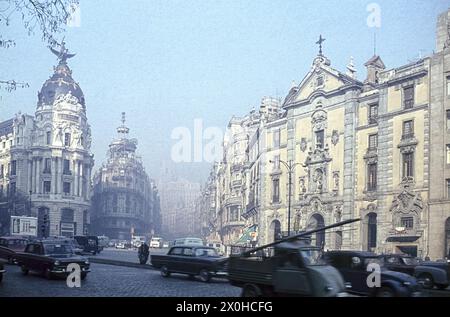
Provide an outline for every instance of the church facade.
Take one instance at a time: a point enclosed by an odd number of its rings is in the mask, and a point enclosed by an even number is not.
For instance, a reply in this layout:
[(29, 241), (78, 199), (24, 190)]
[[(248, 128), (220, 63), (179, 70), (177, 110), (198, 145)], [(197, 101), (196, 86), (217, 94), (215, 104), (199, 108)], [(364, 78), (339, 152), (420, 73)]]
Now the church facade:
[(437, 259), (449, 256), (450, 246), (450, 10), (438, 17), (436, 50), (432, 55), (400, 67), (388, 69), (380, 56), (375, 55), (367, 61), (365, 80), (358, 80), (353, 62), (349, 64), (345, 73), (334, 69), (322, 50), (323, 38), (319, 39), (320, 50), (309, 71), (299, 85), (293, 85), (282, 105), (283, 115), (261, 125), (249, 138), (245, 187), (242, 193), (244, 211), (258, 227), (258, 244), (262, 245), (287, 234), (328, 225), (348, 219), (361, 218), (361, 221), (313, 236), (313, 243), (326, 249), (353, 249), (374, 251), (380, 253), (407, 253), (412, 255)]
[(74, 54), (69, 54), (62, 43), (60, 52), (52, 50), (58, 57), (59, 63), (54, 69), (54, 73), (44, 84), (39, 94), (35, 115), (18, 114), (15, 118), (0, 123), (0, 194), (12, 201), (20, 196), (24, 202), (29, 200), (29, 204), (23, 203), (21, 209), (15, 204), (7, 209), (3, 208), (1, 214), (7, 214), (8, 217), (2, 217), (2, 226), (4, 232), (9, 217), (13, 215), (23, 216), (24, 215), (38, 217), (38, 236), (71, 236), (89, 233), (89, 217), (91, 186), (90, 182), (92, 168), (94, 164), (93, 156), (90, 150), (91, 144), (91, 133), (86, 114), (86, 102), (82, 90), (72, 77), (72, 72), (67, 63), (68, 59), (74, 57)]

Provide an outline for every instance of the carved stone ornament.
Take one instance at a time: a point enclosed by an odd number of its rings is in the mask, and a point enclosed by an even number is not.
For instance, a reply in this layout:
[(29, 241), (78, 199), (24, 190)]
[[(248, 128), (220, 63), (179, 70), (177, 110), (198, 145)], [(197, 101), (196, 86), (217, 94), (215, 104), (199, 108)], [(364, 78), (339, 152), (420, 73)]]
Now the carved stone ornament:
[(301, 138), (300, 146), (300, 150), (303, 152), (305, 152), (307, 148), (307, 142), (306, 138)]
[(402, 190), (399, 194), (394, 197), (390, 211), (396, 214), (413, 214), (418, 215), (422, 212), (423, 208), (423, 202), (420, 193), (415, 193), (412, 189), (412, 179), (406, 179), (401, 183)]
[(331, 140), (333, 145), (336, 146), (339, 141), (339, 132), (337, 130), (333, 130)]
[(325, 111), (321, 110), (316, 110), (312, 116), (312, 124), (314, 131), (324, 130), (327, 126), (327, 114)]

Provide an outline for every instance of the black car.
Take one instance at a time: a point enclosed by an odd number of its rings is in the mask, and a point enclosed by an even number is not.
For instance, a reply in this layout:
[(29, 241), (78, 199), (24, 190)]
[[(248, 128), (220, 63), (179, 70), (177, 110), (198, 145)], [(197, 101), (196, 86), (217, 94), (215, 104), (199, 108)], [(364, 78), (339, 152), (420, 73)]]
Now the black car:
[(74, 254), (70, 240), (61, 240), (50, 239), (46, 240), (40, 240), (34, 241), (28, 244), (24, 252), (20, 252), (15, 255), (16, 262), (21, 268), (23, 274), (27, 275), (30, 270), (44, 274), (47, 278), (60, 277), (64, 277), (70, 274), (68, 270), (68, 265), (74, 263), (79, 265), (81, 272), (81, 279), (84, 279), (90, 271), (90, 265), (88, 259)]
[(199, 246), (175, 246), (170, 249), (167, 255), (151, 255), (151, 262), (154, 267), (160, 269), (163, 277), (169, 277), (173, 273), (187, 274), (191, 277), (198, 275), (203, 282), (206, 282), (210, 281), (211, 277), (227, 276), (226, 270), (224, 266), (227, 260), (219, 256), (215, 248)]
[(384, 254), (380, 256), (384, 261), (385, 267), (390, 270), (405, 273), (414, 276), (415, 274), (415, 269), (420, 263), (419, 259), (407, 255), (399, 254)]
[(101, 251), (99, 246), (98, 237), (96, 236), (75, 236), (74, 238), (77, 242), (83, 249), (83, 252), (88, 253), (90, 253), (94, 255), (100, 252)]
[(3, 278), (3, 274), (7, 273), (6, 272), (2, 263), (0, 263), (0, 282), (1, 282)]
[[(324, 258), (341, 273), (346, 283), (352, 284), (349, 292), (361, 295), (384, 297), (391, 297), (420, 296), (420, 287), (415, 278), (407, 274), (388, 270), (384, 265), (384, 260), (374, 253), (361, 251), (330, 251), (325, 254)], [(368, 266), (371, 263), (380, 265), (380, 283), (379, 287), (369, 287), (368, 278), (372, 271)]]

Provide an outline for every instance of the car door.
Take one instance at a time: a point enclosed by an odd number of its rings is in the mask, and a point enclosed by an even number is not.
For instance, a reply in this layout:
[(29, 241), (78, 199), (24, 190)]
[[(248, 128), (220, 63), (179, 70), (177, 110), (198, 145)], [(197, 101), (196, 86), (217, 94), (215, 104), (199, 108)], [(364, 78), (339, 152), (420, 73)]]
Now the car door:
[(305, 295), (310, 295), (312, 291), (306, 268), (302, 262), (297, 252), (292, 252), (279, 258), (277, 266), (273, 276), (275, 291), (278, 293), (283, 293)]
[(182, 247), (174, 247), (170, 252), (169, 256), (167, 258), (167, 267), (169, 271), (174, 272), (179, 272), (181, 265), (180, 263), (182, 259), (183, 249)]
[(179, 266), (179, 271), (185, 273), (191, 274), (195, 274), (199, 271), (196, 270), (197, 265), (197, 261), (195, 257), (194, 250), (194, 248), (188, 247), (184, 247), (183, 250), (182, 256), (180, 257)]

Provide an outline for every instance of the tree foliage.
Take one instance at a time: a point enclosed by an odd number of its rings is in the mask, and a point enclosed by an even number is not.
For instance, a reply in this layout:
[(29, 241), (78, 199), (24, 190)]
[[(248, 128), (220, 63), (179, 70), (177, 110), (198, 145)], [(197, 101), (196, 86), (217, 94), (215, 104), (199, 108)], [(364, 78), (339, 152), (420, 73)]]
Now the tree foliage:
[[(79, 0), (0, 0), (0, 25), (9, 26), (13, 19), (20, 18), (28, 34), (33, 35), (37, 31), (41, 32), (42, 40), (52, 46), (59, 45), (54, 36), (64, 30), (67, 22), (75, 11), (79, 4)], [(14, 80), (0, 80), (0, 88), (10, 91), (20, 88), (28, 87), (28, 83), (17, 82)], [(8, 48), (16, 46), (14, 39), (4, 39), (0, 33), (0, 48)]]

